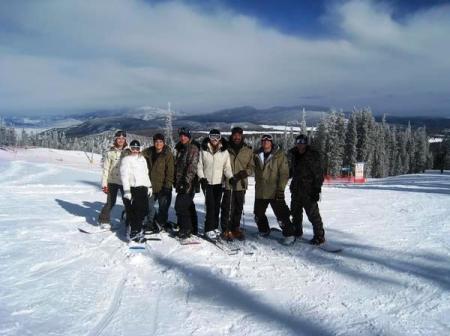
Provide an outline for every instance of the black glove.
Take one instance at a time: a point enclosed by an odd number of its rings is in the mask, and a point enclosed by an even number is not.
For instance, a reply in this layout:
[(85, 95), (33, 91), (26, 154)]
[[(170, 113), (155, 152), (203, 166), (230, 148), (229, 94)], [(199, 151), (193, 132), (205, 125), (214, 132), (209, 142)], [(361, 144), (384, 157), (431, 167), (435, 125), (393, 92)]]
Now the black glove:
[(229, 180), (229, 184), (233, 187), (231, 188), (235, 188), (237, 184), (238, 181), (239, 180), (234, 177), (231, 177)]
[(184, 194), (188, 192), (189, 188), (189, 183), (185, 181), (181, 181), (183, 182), (180, 182), (176, 189), (177, 193), (182, 194)]
[(246, 170), (242, 170), (240, 171), (234, 175), (234, 179), (235, 178), (239, 180), (245, 179), (247, 176), (248, 178), (248, 174)]
[(171, 188), (163, 187), (162, 188), (160, 192), (161, 193), (164, 195), (170, 195), (172, 193), (172, 189)]
[(199, 182), (200, 182), (200, 185), (202, 190), (204, 194), (206, 193), (206, 189), (208, 184), (208, 182), (206, 178), (201, 178)]
[(277, 190), (276, 192), (275, 199), (278, 201), (283, 201), (285, 198), (284, 190)]

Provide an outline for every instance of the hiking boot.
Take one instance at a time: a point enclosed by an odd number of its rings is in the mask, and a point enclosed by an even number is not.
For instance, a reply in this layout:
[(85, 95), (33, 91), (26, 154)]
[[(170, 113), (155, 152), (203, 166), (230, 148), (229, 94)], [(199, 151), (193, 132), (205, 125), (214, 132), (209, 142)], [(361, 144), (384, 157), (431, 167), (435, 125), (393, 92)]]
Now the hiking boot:
[(234, 239), (234, 234), (233, 236), (232, 231), (226, 230), (228, 231), (224, 231), (221, 236), (223, 240), (230, 241)]
[(325, 238), (322, 236), (323, 237), (315, 236), (309, 241), (311, 243), (309, 244), (316, 245), (320, 245), (324, 243), (325, 243)]
[(130, 240), (137, 242), (141, 241), (144, 237), (142, 230), (131, 230), (130, 235)]
[(294, 231), (293, 235), (297, 238), (298, 238), (302, 237), (303, 233), (302, 226), (299, 226), (295, 225), (294, 227)]
[(291, 245), (296, 241), (296, 237), (294, 236), (287, 236), (283, 238), (280, 242), (281, 244), (286, 246)]
[(178, 235), (179, 240), (182, 241), (180, 240), (185, 240), (191, 237), (191, 234), (188, 232), (179, 232)]
[(234, 238), (240, 240), (245, 240), (245, 236), (244, 232), (239, 229), (232, 231), (231, 233), (233, 237)]

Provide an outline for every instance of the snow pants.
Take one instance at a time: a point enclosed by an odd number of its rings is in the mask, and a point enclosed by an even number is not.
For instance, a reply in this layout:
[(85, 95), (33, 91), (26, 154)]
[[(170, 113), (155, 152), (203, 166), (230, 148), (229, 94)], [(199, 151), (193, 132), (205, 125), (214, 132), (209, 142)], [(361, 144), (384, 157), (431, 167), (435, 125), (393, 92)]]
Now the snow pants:
[(101, 211), (98, 219), (100, 224), (101, 223), (110, 223), (110, 214), (112, 209), (116, 203), (118, 191), (120, 190), (122, 198), (123, 203), (125, 204), (123, 197), (124, 193), (123, 188), (123, 186), (118, 184), (108, 183), (108, 191), (106, 204), (103, 207)]
[[(237, 231), (239, 230), (242, 213), (245, 200), (245, 190), (238, 191), (224, 190), (221, 206), (221, 227), (223, 232), (228, 230), (233, 231)], [(229, 213), (231, 208), (231, 214)]]
[(285, 200), (265, 199), (255, 199), (254, 208), (255, 221), (258, 227), (259, 232), (264, 233), (270, 233), (270, 228), (266, 214), (265, 215), (269, 203), (277, 219), (279, 225), (282, 230), (284, 236), (290, 236), (294, 234), (293, 226), (290, 220), (290, 212)]
[(206, 186), (205, 197), (206, 212), (205, 219), (204, 232), (206, 232), (218, 229), (219, 223), (220, 208), (223, 191), (222, 184), (210, 185), (209, 184)]
[(127, 216), (127, 224), (131, 226), (131, 231), (140, 231), (142, 228), (144, 220), (148, 213), (149, 208), (148, 193), (148, 188), (143, 186), (137, 187), (131, 187), (130, 189), (132, 197), (131, 201), (127, 199), (124, 199), (125, 204), (125, 208)]
[(291, 209), (292, 221), (294, 226), (295, 234), (301, 237), (302, 233), (302, 229), (303, 209), (305, 209), (306, 214), (313, 227), (314, 236), (320, 238), (324, 237), (325, 233), (323, 227), (323, 223), (320, 214), (318, 204), (319, 203), (311, 201), (309, 196), (305, 194), (299, 193), (291, 193)]
[(198, 221), (196, 209), (194, 201), (193, 201), (195, 194), (194, 192), (191, 193), (178, 193), (176, 197), (175, 204), (175, 209), (177, 217), (177, 222), (180, 228), (180, 234), (198, 234)]

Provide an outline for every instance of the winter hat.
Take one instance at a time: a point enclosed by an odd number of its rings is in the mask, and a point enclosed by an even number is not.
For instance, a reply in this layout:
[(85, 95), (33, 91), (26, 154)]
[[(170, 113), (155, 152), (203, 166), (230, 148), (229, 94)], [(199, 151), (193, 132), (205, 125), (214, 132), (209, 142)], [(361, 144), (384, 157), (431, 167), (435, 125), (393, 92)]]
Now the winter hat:
[(189, 129), (185, 127), (183, 127), (178, 129), (178, 134), (181, 135), (188, 136), (186, 137), (191, 138), (191, 133)]
[(240, 127), (233, 127), (231, 130), (231, 134), (234, 135), (232, 134), (238, 133), (242, 135), (243, 133), (243, 129)]
[(125, 131), (119, 130), (115, 133), (114, 137), (115, 137), (117, 138), (122, 136), (125, 137), (127, 136)]
[(164, 142), (165, 140), (165, 138), (163, 134), (159, 133), (158, 133), (153, 136), (153, 140), (154, 142), (158, 140), (160, 140)]
[(262, 134), (261, 141), (267, 140), (273, 142), (273, 138), (272, 135), (268, 134), (264, 134), (263, 136)]
[(139, 141), (137, 140), (132, 140), (129, 146), (131, 147), (129, 148), (139, 148), (139, 150), (141, 146)]
[(295, 144), (308, 144), (308, 137), (306, 135), (302, 134), (298, 135), (295, 139)]
[(219, 140), (221, 138), (221, 134), (219, 130), (217, 129), (211, 129), (208, 136), (211, 139)]

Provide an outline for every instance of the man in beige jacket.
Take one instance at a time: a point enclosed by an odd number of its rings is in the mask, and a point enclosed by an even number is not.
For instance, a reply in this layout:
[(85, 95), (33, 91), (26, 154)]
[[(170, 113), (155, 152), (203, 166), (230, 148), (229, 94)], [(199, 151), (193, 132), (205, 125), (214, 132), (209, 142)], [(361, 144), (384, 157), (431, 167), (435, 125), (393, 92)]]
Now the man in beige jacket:
[(272, 208), (283, 233), (284, 239), (282, 243), (286, 245), (294, 243), (295, 241), (293, 224), (290, 220), (290, 211), (285, 201), (284, 194), (285, 188), (289, 178), (289, 170), (288, 161), (286, 156), (279, 147), (274, 145), (272, 135), (266, 134), (261, 137), (261, 147), (256, 151), (254, 156), (255, 166), (255, 198), (254, 211), (255, 219), (259, 232), (262, 237), (266, 237), (270, 235), (270, 228), (267, 217), (265, 213), (269, 204)]

